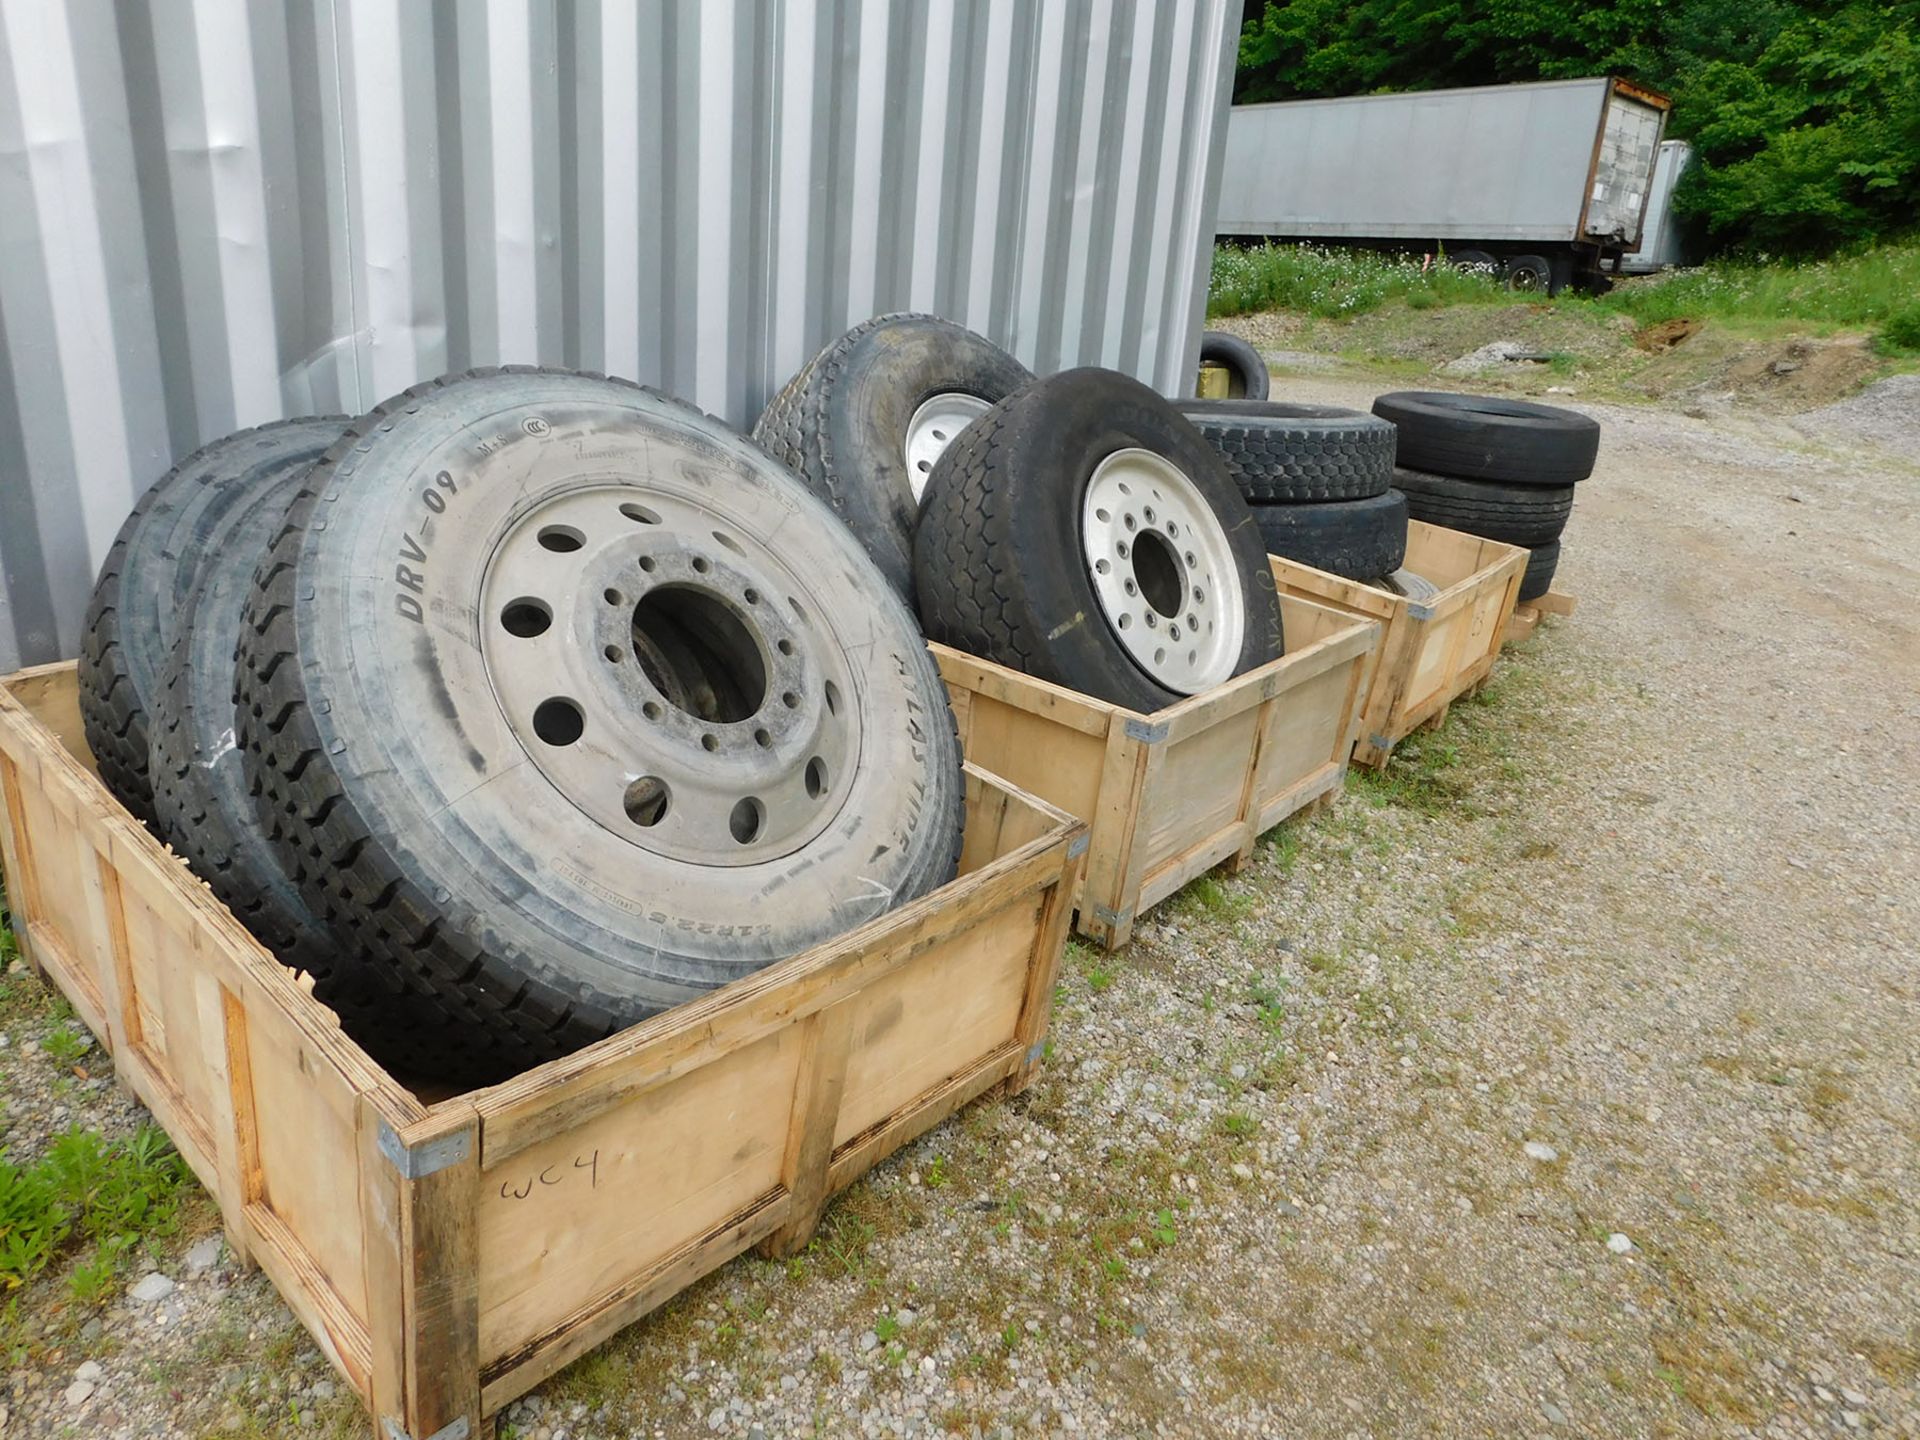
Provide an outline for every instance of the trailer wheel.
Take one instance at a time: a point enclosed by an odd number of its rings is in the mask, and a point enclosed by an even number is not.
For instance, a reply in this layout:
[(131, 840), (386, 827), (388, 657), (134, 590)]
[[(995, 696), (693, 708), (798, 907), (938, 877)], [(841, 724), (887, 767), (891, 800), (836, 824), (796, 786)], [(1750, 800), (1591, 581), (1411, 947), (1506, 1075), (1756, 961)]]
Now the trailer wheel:
[(1506, 266), (1506, 287), (1514, 292), (1552, 294), (1559, 288), (1555, 283), (1554, 266), (1546, 257), (1534, 254), (1525, 254), (1511, 257)]
[(1476, 271), (1483, 272), (1491, 278), (1498, 278), (1502, 270), (1497, 259), (1491, 253), (1478, 249), (1466, 249), (1449, 253), (1448, 258), (1455, 268), (1464, 271)]
[(1270, 373), (1264, 360), (1253, 346), (1239, 337), (1228, 332), (1206, 331), (1201, 338), (1199, 361), (1200, 366), (1216, 366), (1226, 370), (1228, 378), (1228, 398), (1237, 400), (1266, 401), (1270, 392)]
[(947, 695), (912, 617), (845, 526), (785, 468), (718, 421), (657, 392), (596, 376), (518, 368), (456, 375), (412, 388), (353, 424), (310, 473), (253, 579), (236, 659), (237, 727), (264, 827), (311, 910), (409, 994), (385, 1021), (384, 1045), (449, 1078), (492, 1079), (553, 1057), (855, 927), (942, 884), (955, 873), (963, 823), (961, 759)]
[(1281, 615), (1273, 578), (1254, 520), (1217, 455), (1169, 403), (1129, 376), (1087, 367), (1042, 379), (994, 408), (963, 435), (935, 468), (914, 542), (920, 614), (930, 638), (1063, 686), (1149, 714), (1279, 656), (1282, 650)]

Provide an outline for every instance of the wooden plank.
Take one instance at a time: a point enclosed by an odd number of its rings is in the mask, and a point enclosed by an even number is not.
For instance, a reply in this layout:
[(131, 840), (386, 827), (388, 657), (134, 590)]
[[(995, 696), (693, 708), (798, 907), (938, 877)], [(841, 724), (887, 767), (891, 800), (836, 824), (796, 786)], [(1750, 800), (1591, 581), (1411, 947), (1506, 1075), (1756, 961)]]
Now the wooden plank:
[(481, 1423), (478, 1241), (475, 1211), (480, 1188), (477, 1112), (457, 1104), (439, 1108), (428, 1118), (396, 1133), (372, 1107), (363, 1106), (357, 1115), (358, 1171), (362, 1176), (359, 1228), (368, 1236), (358, 1280), (369, 1291), (369, 1348), (375, 1359), (371, 1386), (376, 1423), (411, 1437), (433, 1436), (465, 1421), (467, 1434), (478, 1435)]
[(1039, 1071), (1068, 930), (1080, 873), (1087, 847), (1078, 839), (1069, 849), (1069, 860), (1060, 882), (1046, 891), (1028, 960), (1028, 978), (1015, 1033), (1020, 1055), (1018, 1066), (1008, 1080), (1010, 1093), (1027, 1088)]
[(1020, 848), (972, 876), (868, 923), (837, 941), (778, 964), (532, 1072), (469, 1096), (484, 1114), (485, 1168), (638, 1093), (681, 1076), (853, 992), (1023, 895), (1038, 892), (1058, 876), (1071, 823), (1063, 817), (1057, 835)]
[(928, 646), (949, 688), (984, 696), (1084, 734), (1100, 737), (1109, 732), (1114, 714), (1126, 714), (1123, 708), (932, 642)]
[(829, 1174), (829, 1189), (836, 1194), (871, 1169), (877, 1161), (930, 1130), (966, 1104), (1017, 1073), (1022, 1058), (1012, 1042), (981, 1058), (975, 1065), (904, 1104), (890, 1116), (844, 1142), (837, 1150)]
[(847, 1077), (849, 1053), (854, 1037), (854, 1018), (864, 996), (852, 998), (813, 1014), (801, 1023), (797, 1074), (780, 1177), (790, 1199), (784, 1223), (761, 1243), (763, 1251), (774, 1258), (786, 1258), (804, 1247), (815, 1231), (828, 1193), (828, 1175)]
[(253, 1258), (329, 1361), (365, 1397), (375, 1362), (365, 1325), (339, 1297), (327, 1272), (300, 1244), (297, 1237), (265, 1206), (250, 1207), (243, 1220), (255, 1240)]
[(553, 1329), (515, 1351), (492, 1360), (482, 1370), (481, 1411), (488, 1416), (672, 1297), (694, 1281), (748, 1249), (783, 1220), (789, 1203), (785, 1190), (777, 1190), (725, 1218), (705, 1232), (632, 1275), (615, 1290), (584, 1303)]

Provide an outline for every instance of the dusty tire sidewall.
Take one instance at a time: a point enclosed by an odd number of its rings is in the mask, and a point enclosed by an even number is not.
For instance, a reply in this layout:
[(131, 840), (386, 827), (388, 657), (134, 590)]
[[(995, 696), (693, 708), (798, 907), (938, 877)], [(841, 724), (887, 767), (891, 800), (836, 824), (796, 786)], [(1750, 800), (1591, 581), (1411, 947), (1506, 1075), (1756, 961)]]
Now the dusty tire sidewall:
[[(687, 408), (652, 393), (569, 375), (508, 375), (460, 384), (392, 416), (339, 452), (309, 504), (297, 564), (295, 624), (312, 721), (343, 790), (400, 872), (459, 925), (615, 1013), (675, 1003), (881, 913), (930, 843), (949, 844), (945, 828), (926, 814), (942, 805), (938, 777), (959, 767), (938, 681), (911, 621), (831, 514), (752, 446)], [(758, 865), (695, 865), (649, 852), (593, 822), (547, 781), (496, 701), (482, 652), (479, 578), (500, 537), (543, 498), (629, 473), (697, 500), (742, 530), (781, 534), (811, 562), (803, 603), (834, 644), (862, 656), (855, 699), (864, 722), (854, 778), (834, 822), (796, 855)], [(890, 867), (866, 864), (884, 846)]]

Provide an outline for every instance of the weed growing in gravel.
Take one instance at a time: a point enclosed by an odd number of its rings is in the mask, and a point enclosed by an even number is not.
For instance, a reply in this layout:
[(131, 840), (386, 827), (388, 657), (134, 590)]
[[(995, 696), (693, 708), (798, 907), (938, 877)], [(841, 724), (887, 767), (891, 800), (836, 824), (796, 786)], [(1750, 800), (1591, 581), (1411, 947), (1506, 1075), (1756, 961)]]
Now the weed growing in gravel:
[(23, 1168), (0, 1159), (0, 1288), (15, 1289), (27, 1283), (76, 1243), (92, 1249), (73, 1271), (70, 1284), (76, 1299), (93, 1302), (109, 1291), (128, 1254), (143, 1241), (173, 1233), (189, 1176), (183, 1161), (160, 1130), (145, 1125), (125, 1140), (105, 1141), (95, 1132), (72, 1128), (59, 1135), (38, 1162)]
[(1175, 902), (1179, 912), (1188, 918), (1227, 921), (1241, 919), (1250, 913), (1255, 903), (1255, 896), (1243, 889), (1230, 889), (1213, 875), (1201, 875), (1181, 891)]
[(91, 1046), (91, 1039), (85, 1033), (66, 1023), (62, 1023), (51, 1031), (43, 1040), (42, 1047), (52, 1061), (64, 1069), (71, 1069)]

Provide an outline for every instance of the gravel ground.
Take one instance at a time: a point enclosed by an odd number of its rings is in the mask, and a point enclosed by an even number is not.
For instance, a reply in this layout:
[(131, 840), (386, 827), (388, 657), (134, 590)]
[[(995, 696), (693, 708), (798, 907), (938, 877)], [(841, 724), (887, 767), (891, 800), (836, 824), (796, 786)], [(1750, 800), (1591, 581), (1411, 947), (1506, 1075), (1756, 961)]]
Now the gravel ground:
[[(1920, 1435), (1920, 638), (1908, 599), (1920, 586), (1920, 468), (1844, 424), (1813, 440), (1781, 419), (1596, 408), (1606, 427), (1600, 470), (1579, 494), (1559, 583), (1581, 606), (1509, 656), (1487, 692), (1316, 821), (1276, 832), (1241, 878), (1202, 882), (1156, 913), (1122, 957), (1070, 950), (1046, 1075), (1020, 1100), (974, 1106), (843, 1195), (805, 1257), (732, 1264), (504, 1414), (502, 1432), (528, 1440), (701, 1436)], [(366, 1427), (262, 1278), (211, 1263), (208, 1213), (154, 1257), (172, 1292), (80, 1312), (44, 1281), (12, 1302), (0, 1436), (361, 1435)], [(107, 1088), (50, 1099), (55, 1066), (25, 1050), (49, 1022), (15, 1008), (0, 1066), (15, 1158), (44, 1141), (56, 1102), (107, 1128), (131, 1123), (133, 1108)], [(1319, 376), (1276, 381), (1276, 396), (1365, 404), (1360, 384)]]

